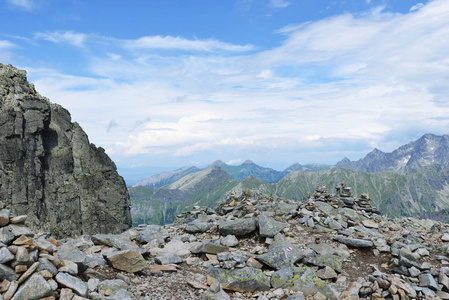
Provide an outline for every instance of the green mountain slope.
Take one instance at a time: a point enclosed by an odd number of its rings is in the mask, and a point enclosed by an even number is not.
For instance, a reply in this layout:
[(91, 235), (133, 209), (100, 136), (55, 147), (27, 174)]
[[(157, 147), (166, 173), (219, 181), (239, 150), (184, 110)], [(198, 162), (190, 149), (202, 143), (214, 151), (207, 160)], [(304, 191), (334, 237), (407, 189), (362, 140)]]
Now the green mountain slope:
[(230, 175), (221, 169), (216, 167), (205, 169), (196, 173), (188, 174), (176, 182), (161, 188), (156, 188), (141, 186), (133, 187), (129, 189), (130, 195), (132, 199), (131, 203), (131, 211), (133, 219), (133, 225), (135, 226), (141, 223), (152, 224), (164, 224), (173, 222), (177, 215), (186, 210), (191, 210), (195, 205), (204, 206), (215, 206), (217, 201), (222, 198), (233, 188), (238, 184)]
[(160, 188), (142, 187), (142, 186), (130, 188), (130, 193), (132, 205), (131, 210), (134, 226), (140, 223), (157, 224), (164, 224), (172, 222), (178, 213), (191, 209), (195, 205), (206, 206), (214, 208), (230, 194), (240, 195), (250, 190), (268, 194), (276, 193), (282, 197), (299, 201), (305, 200), (308, 195), (314, 193), (317, 186), (324, 185), (333, 193), (335, 185), (344, 182), (351, 187), (353, 196), (358, 196), (363, 193), (368, 193), (372, 199), (372, 203), (383, 213), (390, 216), (408, 216), (419, 215), (425, 217), (434, 217), (443, 221), (449, 221), (449, 173), (448, 169), (433, 166), (420, 169), (405, 168), (400, 172), (388, 172), (368, 173), (354, 170), (334, 169), (315, 172), (292, 171), (276, 184), (267, 183), (255, 177), (250, 176), (241, 181), (235, 181), (228, 173), (217, 167), (207, 169), (185, 176), (173, 184)]
[(414, 169), (404, 169), (401, 173), (389, 172), (367, 173), (360, 171), (337, 169), (315, 172), (304, 172), (298, 171), (292, 172), (286, 176), (276, 185), (275, 192), (283, 197), (301, 201), (305, 199), (309, 194), (313, 193), (316, 187), (320, 185), (326, 185), (332, 192), (335, 185), (339, 183), (344, 182), (352, 188), (353, 195), (357, 196), (363, 193), (368, 193), (373, 201), (373, 204), (378, 207), (381, 212), (390, 216), (400, 216), (423, 215), (426, 213), (444, 210), (449, 208), (449, 181), (448, 170), (440, 167), (426, 167), (418, 170)]

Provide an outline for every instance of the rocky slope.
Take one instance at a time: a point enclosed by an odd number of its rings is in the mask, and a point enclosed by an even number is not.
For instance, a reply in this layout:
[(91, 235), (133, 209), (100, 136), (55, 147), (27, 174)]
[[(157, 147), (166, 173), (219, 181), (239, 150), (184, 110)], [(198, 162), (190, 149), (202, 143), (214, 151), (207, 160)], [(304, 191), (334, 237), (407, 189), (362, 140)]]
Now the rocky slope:
[(336, 164), (335, 168), (340, 168), (354, 170), (359, 170), (371, 173), (385, 171), (398, 171), (405, 167), (413, 169), (418, 169), (429, 166), (436, 165), (447, 168), (449, 165), (449, 135), (438, 136), (431, 134), (425, 134), (419, 139), (409, 143), (397, 149), (390, 153), (385, 153), (377, 149), (375, 149), (364, 158), (353, 162), (346, 158)]
[(124, 179), (117, 174), (115, 165), (105, 153), (103, 149), (89, 143), (87, 135), (77, 123), (72, 123), (70, 115), (68, 111), (38, 94), (32, 84), (28, 83), (25, 71), (19, 71), (13, 67), (0, 64), (0, 200), (11, 206), (12, 212), (18, 215), (26, 214), (32, 228), (51, 232), (57, 237), (85, 234), (121, 232), (131, 226), (130, 202)]
[(26, 216), (11, 216), (8, 207), (0, 206), (0, 281), (0, 299), (103, 299), (138, 300), (161, 299), (213, 299), (217, 300), (244, 299), (274, 300), (329, 299), (449, 299), (449, 225), (435, 221), (412, 218), (391, 219), (381, 215), (371, 204), (370, 195), (364, 194), (355, 198), (346, 186), (340, 186), (334, 194), (321, 185), (303, 204), (277, 196), (248, 191), (242, 197), (230, 197), (217, 211), (197, 206), (191, 211), (180, 214), (174, 224), (162, 226), (142, 225), (119, 234), (105, 234), (87, 235), (59, 241), (47, 235), (35, 234), (24, 224)]
[(186, 167), (178, 169), (174, 171), (169, 172), (165, 172), (151, 176), (148, 178), (138, 181), (133, 187), (141, 186), (145, 186), (157, 188), (173, 183), (185, 176), (189, 174), (194, 173), (200, 171), (200, 169), (193, 166), (194, 167)]

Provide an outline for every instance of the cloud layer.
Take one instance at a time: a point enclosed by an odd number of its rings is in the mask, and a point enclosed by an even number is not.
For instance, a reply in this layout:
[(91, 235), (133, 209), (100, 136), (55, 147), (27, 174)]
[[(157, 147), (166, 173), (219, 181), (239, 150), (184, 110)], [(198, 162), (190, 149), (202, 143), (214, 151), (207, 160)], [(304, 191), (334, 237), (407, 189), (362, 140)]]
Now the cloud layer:
[[(41, 93), (70, 110), (75, 120), (81, 123), (93, 142), (103, 146), (122, 165), (145, 161), (170, 165), (206, 164), (216, 159), (227, 161), (241, 161), (248, 158), (280, 168), (296, 162), (333, 163), (346, 156), (356, 160), (375, 147), (389, 151), (427, 132), (444, 134), (449, 124), (449, 89), (447, 85), (449, 74), (449, 1), (436, 0), (425, 4), (414, 5), (406, 15), (384, 12), (382, 6), (361, 14), (343, 14), (317, 21), (280, 28), (276, 34), (282, 38), (280, 46), (262, 50), (256, 45), (238, 45), (214, 39), (192, 39), (166, 35), (143, 36), (135, 39), (122, 39), (84, 32), (63, 31), (35, 33), (34, 38), (60, 45), (64, 44), (78, 49), (86, 75), (74, 76), (50, 69), (29, 68), (29, 73)], [(291, 4), (286, 1), (270, 1), (272, 7), (283, 8)], [(0, 49), (13, 47), (11, 42), (0, 40)]]

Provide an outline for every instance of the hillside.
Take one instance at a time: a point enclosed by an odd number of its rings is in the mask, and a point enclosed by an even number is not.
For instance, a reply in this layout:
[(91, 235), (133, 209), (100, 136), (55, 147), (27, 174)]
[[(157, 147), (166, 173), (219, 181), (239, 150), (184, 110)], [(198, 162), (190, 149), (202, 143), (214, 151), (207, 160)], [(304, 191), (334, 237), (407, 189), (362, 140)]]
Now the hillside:
[(170, 184), (176, 181), (189, 174), (197, 172), (201, 169), (193, 166), (191, 167), (185, 167), (169, 172), (165, 172), (151, 176), (148, 178), (138, 181), (133, 187), (141, 186), (145, 186), (157, 188)]
[(223, 198), (237, 184), (228, 173), (217, 167), (213, 167), (194, 173), (187, 175), (175, 182), (162, 188), (155, 188), (144, 186), (131, 187), (129, 191), (132, 201), (131, 212), (134, 226), (142, 223), (153, 224), (165, 224), (173, 222), (177, 215), (183, 211), (192, 209), (195, 206), (214, 206), (218, 200)]
[(437, 167), (428, 167), (417, 170), (415, 169), (404, 169), (401, 173), (389, 172), (368, 173), (359, 171), (336, 169), (318, 172), (303, 172), (297, 171), (289, 174), (276, 184), (275, 192), (283, 197), (294, 199), (302, 202), (309, 194), (313, 193), (315, 187), (321, 184), (327, 186), (331, 191), (339, 182), (344, 182), (353, 188), (353, 195), (359, 195), (363, 193), (368, 193), (371, 197), (374, 203), (383, 214), (390, 216), (397, 216), (428, 215), (428, 213), (440, 211), (449, 208), (449, 174), (448, 169)]

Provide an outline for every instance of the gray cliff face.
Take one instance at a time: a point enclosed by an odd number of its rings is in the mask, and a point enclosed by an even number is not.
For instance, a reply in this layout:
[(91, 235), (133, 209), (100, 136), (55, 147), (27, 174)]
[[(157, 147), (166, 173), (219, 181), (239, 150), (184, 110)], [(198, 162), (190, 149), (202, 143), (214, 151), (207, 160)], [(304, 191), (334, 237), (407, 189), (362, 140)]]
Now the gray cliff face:
[(103, 149), (89, 143), (88, 137), (77, 123), (72, 123), (69, 112), (60, 106), (50, 102), (35, 91), (34, 86), (27, 81), (25, 71), (19, 71), (13, 67), (0, 64), (0, 200), (11, 206), (12, 212), (17, 215), (27, 214), (31, 227), (51, 232), (58, 237), (86, 234), (122, 232), (131, 226), (130, 204), (129, 195), (123, 178), (118, 175), (115, 165), (105, 153)]

